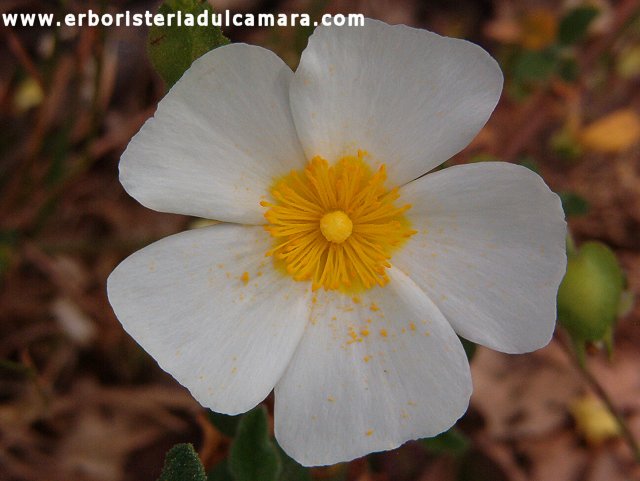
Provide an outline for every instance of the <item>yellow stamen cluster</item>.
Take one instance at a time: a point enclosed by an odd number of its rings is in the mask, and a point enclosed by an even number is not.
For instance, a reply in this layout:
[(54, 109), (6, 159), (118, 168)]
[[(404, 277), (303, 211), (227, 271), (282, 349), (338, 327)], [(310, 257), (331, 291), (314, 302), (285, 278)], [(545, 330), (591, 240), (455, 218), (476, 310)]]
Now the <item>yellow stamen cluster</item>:
[(311, 280), (313, 288), (353, 290), (386, 284), (389, 279), (385, 271), (389, 266), (390, 253), (414, 233), (404, 215), (411, 205), (395, 207), (393, 203), (399, 198), (398, 189), (387, 190), (384, 186), (386, 175), (385, 165), (381, 165), (377, 172), (373, 173), (364, 160), (365, 152), (359, 151), (357, 156), (344, 157), (331, 167), (322, 157), (314, 157), (302, 172), (294, 171), (275, 182), (271, 192), (275, 202), (260, 202), (270, 209), (264, 214), (269, 223), (266, 228), (276, 240), (276, 246), (266, 253), (284, 263), (287, 272), (296, 280)]

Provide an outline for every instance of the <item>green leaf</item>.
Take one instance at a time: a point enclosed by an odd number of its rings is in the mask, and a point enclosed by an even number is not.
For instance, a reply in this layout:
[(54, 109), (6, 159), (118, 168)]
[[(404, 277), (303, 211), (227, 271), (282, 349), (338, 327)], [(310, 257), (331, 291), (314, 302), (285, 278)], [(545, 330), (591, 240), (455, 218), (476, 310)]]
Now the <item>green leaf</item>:
[(568, 161), (578, 159), (583, 153), (583, 148), (578, 139), (576, 130), (567, 125), (556, 132), (549, 138), (549, 146), (554, 153), (562, 159)]
[(587, 201), (582, 197), (572, 192), (561, 192), (559, 194), (566, 217), (572, 217), (585, 215), (589, 209), (589, 205)]
[(282, 470), (279, 481), (311, 481), (311, 476), (309, 470), (301, 465), (291, 458), (278, 446), (278, 451), (282, 461)]
[(229, 460), (229, 470), (236, 481), (276, 481), (281, 471), (281, 461), (277, 450), (270, 438), (269, 433), (267, 414), (266, 410), (262, 405), (244, 414), (237, 428), (235, 439), (230, 449)]
[(575, 82), (579, 79), (580, 71), (579, 66), (575, 58), (564, 58), (560, 63), (558, 67), (558, 73), (560, 77), (563, 80), (567, 82)]
[[(219, 46), (228, 44), (229, 40), (223, 35), (221, 29), (210, 25), (212, 9), (204, 0), (164, 0), (158, 11), (167, 20), (171, 14), (175, 16), (171, 26), (152, 26), (149, 31), (148, 40), (148, 50), (152, 63), (165, 82), (168, 88), (174, 85), (195, 60), (207, 52)], [(209, 16), (208, 26), (198, 26), (197, 21), (198, 16)], [(186, 18), (191, 15), (197, 20), (195, 26), (188, 26), (184, 24)], [(178, 11), (183, 18), (183, 26), (176, 26)]]
[(158, 481), (208, 481), (202, 464), (192, 445), (184, 443), (173, 446), (166, 456), (164, 467)]
[(469, 163), (491, 162), (499, 162), (502, 160), (500, 159), (494, 155), (487, 153), (481, 153), (473, 156), (468, 162)]
[(527, 156), (522, 156), (518, 161), (519, 164), (524, 167), (534, 172), (539, 175), (541, 175), (541, 172), (539, 166), (537, 162), (533, 157)]
[(207, 481), (234, 481), (234, 479), (229, 472), (227, 460), (226, 459), (214, 466), (210, 471), (207, 476)]
[(558, 40), (561, 45), (571, 45), (576, 43), (584, 38), (591, 23), (595, 19), (600, 12), (597, 8), (589, 6), (582, 6), (574, 9), (568, 12), (561, 21), (558, 32)]
[(220, 432), (229, 437), (234, 437), (239, 423), (243, 415), (234, 415), (236, 416), (221, 414), (207, 409), (207, 415), (209, 420)]
[(459, 337), (461, 338), (459, 338), (465, 351), (465, 354), (470, 362), (475, 354), (477, 346), (476, 344), (466, 339)]
[(455, 428), (452, 428), (447, 431), (442, 433), (435, 437), (422, 439), (421, 442), (424, 447), (433, 454), (437, 455), (448, 454), (455, 456), (460, 456), (466, 453), (470, 446), (470, 441), (465, 435)]
[(539, 51), (533, 51), (523, 50), (515, 59), (513, 70), (514, 76), (517, 81), (524, 82), (541, 82), (549, 79), (554, 72), (558, 64), (558, 58), (557, 53), (553, 48)]

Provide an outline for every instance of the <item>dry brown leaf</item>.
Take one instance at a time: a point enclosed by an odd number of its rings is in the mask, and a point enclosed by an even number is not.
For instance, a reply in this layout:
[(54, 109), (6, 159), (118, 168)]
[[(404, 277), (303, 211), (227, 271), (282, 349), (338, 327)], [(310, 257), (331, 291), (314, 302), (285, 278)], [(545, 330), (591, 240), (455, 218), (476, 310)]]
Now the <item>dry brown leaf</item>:
[(51, 304), (51, 311), (54, 317), (65, 334), (80, 346), (86, 347), (94, 340), (97, 334), (97, 329), (93, 320), (88, 316), (72, 301), (65, 297), (59, 297)]
[(489, 435), (495, 438), (504, 439), (546, 435), (565, 423), (567, 416), (567, 405), (582, 389), (581, 381), (558, 347), (553, 344), (533, 355), (519, 356), (507, 355), (484, 349), (479, 349), (472, 364), (474, 391), (471, 402), (485, 417)]
[(569, 430), (563, 430), (541, 439), (524, 440), (518, 443), (518, 450), (527, 460), (531, 467), (529, 477), (531, 481), (565, 480), (578, 480), (590, 458), (590, 454), (579, 446), (574, 434)]
[(148, 444), (162, 434), (162, 430), (157, 426), (133, 426), (131, 421), (121, 416), (107, 417), (96, 409), (87, 409), (79, 416), (72, 432), (68, 434), (60, 445), (57, 457), (60, 461), (62, 473), (67, 473), (69, 479), (87, 479), (105, 481), (119, 481), (122, 477), (122, 472), (128, 455), (137, 448)]

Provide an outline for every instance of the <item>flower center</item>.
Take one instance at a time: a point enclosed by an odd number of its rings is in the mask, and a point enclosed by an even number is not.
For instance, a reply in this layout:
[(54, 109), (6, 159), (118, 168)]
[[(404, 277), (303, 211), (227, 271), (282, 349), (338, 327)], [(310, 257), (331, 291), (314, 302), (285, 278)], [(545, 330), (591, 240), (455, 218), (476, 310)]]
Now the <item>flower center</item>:
[(276, 264), (283, 267), (297, 281), (310, 280), (313, 288), (336, 289), (351, 292), (369, 288), (375, 285), (384, 286), (389, 280), (386, 270), (390, 265), (391, 253), (416, 232), (412, 230), (404, 214), (411, 205), (397, 207), (393, 204), (399, 197), (398, 188), (385, 189), (386, 171), (384, 164), (374, 174), (364, 160), (366, 153), (360, 150), (357, 156), (345, 156), (332, 166), (322, 157), (314, 157), (303, 171), (294, 171), (275, 181), (271, 189), (274, 202), (262, 201), (261, 205), (268, 208), (265, 216), (269, 223), (265, 228), (274, 237), (275, 245), (266, 255), (275, 257)]
[(353, 223), (347, 214), (340, 210), (326, 213), (320, 220), (320, 229), (326, 240), (339, 244), (348, 239), (352, 233), (353, 229)]

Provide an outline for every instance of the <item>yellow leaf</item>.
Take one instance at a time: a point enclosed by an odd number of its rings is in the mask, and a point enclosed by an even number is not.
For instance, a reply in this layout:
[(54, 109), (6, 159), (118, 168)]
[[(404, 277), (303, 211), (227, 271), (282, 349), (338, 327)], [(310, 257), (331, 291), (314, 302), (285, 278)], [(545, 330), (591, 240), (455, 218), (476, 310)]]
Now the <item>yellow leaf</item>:
[(26, 111), (41, 104), (44, 98), (44, 94), (40, 86), (36, 80), (31, 77), (27, 77), (18, 87), (14, 99), (14, 104), (17, 111), (21, 113)]
[(591, 395), (587, 395), (574, 401), (571, 406), (570, 411), (575, 421), (577, 430), (581, 433), (585, 440), (591, 444), (596, 445), (600, 444), (606, 440), (620, 435), (620, 428), (617, 421), (604, 404), (598, 399)]
[(558, 22), (555, 14), (550, 10), (539, 8), (531, 11), (526, 14), (522, 20), (522, 24), (521, 43), (524, 48), (531, 50), (541, 50), (552, 44), (555, 40), (558, 28)]
[(630, 79), (639, 75), (640, 75), (640, 45), (634, 45), (624, 49), (619, 55), (617, 63), (617, 71), (619, 75), (626, 79)]
[(628, 149), (640, 140), (640, 118), (637, 113), (632, 109), (620, 109), (597, 120), (584, 128), (580, 135), (580, 140), (583, 146), (588, 150), (603, 153), (614, 153), (621, 152)]

